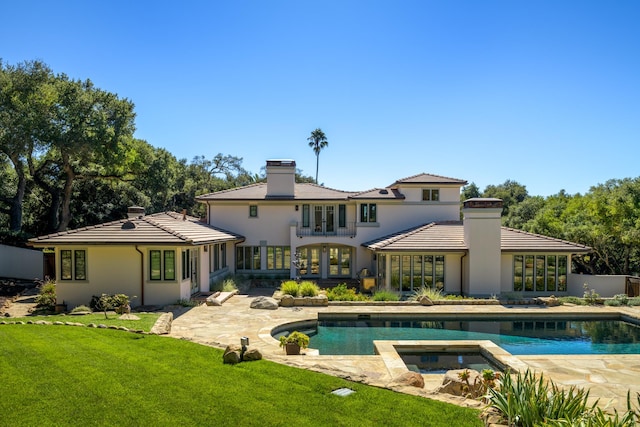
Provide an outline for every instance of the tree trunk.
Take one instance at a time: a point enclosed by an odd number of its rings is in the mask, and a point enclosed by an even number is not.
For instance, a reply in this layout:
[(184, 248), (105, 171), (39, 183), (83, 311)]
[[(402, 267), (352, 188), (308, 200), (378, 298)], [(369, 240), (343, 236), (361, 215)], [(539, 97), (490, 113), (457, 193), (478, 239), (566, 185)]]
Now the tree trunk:
[(11, 161), (13, 164), (18, 180), (16, 191), (13, 197), (7, 200), (10, 206), (9, 209), (9, 215), (10, 219), (9, 228), (11, 232), (19, 232), (22, 227), (23, 210), (22, 207), (26, 190), (26, 186), (27, 182), (24, 170), (24, 166), (17, 156), (10, 156)]
[(76, 175), (70, 163), (68, 154), (62, 154), (63, 162), (63, 169), (65, 173), (65, 182), (62, 194), (60, 217), (59, 223), (57, 231), (64, 231), (67, 229), (71, 219), (70, 206), (72, 195), (73, 185)]

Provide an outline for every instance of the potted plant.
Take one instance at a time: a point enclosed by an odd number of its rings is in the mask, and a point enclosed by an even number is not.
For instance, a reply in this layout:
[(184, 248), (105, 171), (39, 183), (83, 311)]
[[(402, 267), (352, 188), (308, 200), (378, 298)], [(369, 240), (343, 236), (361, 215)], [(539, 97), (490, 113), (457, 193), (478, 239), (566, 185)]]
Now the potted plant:
[(301, 349), (307, 348), (309, 344), (309, 336), (301, 332), (293, 331), (289, 335), (280, 337), (280, 346), (284, 347), (287, 355), (299, 355)]

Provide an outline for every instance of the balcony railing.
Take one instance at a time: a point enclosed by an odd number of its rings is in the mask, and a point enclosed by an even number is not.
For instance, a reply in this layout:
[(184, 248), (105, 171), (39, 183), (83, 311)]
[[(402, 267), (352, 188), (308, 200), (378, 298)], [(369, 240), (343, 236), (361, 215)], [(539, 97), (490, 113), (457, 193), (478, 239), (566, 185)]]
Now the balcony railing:
[(356, 237), (356, 223), (354, 222), (347, 223), (345, 227), (336, 227), (332, 230), (327, 230), (326, 226), (315, 227), (310, 226), (308, 227), (304, 227), (298, 222), (296, 226), (296, 237), (321, 237), (325, 236), (348, 237)]

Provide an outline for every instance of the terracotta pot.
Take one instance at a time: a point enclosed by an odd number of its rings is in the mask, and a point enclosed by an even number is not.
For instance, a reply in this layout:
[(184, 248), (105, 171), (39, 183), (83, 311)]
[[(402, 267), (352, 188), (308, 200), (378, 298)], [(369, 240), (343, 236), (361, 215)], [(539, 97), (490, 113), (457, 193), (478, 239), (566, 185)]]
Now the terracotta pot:
[(285, 346), (285, 350), (287, 355), (299, 355), (300, 353), (300, 346), (296, 343), (287, 343)]

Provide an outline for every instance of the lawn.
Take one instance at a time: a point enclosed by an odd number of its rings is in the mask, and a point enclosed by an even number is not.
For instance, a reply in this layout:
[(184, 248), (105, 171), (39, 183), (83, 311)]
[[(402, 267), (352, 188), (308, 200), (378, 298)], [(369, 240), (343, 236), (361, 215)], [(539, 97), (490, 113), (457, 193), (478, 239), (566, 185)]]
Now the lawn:
[(59, 322), (66, 322), (81, 323), (87, 325), (92, 323), (97, 325), (103, 324), (107, 326), (123, 326), (131, 330), (137, 330), (150, 331), (157, 320), (161, 315), (157, 313), (131, 313), (139, 318), (139, 320), (131, 320), (119, 319), (120, 315), (116, 314), (112, 312), (108, 314), (106, 318), (103, 312), (96, 312), (91, 314), (79, 315), (32, 315), (25, 317), (20, 317), (0, 318), (0, 321), (11, 322), (34, 322), (38, 321)]
[[(246, 362), (235, 366), (222, 364), (222, 351), (186, 341), (151, 335), (134, 334), (116, 330), (39, 325), (0, 325), (0, 425), (14, 426), (87, 425), (160, 426), (221, 425), (266, 426), (452, 426), (482, 426), (478, 411), (369, 386), (318, 373), (290, 367), (267, 361)], [(342, 387), (349, 387), (357, 392), (347, 397), (334, 396), (331, 391)]]

